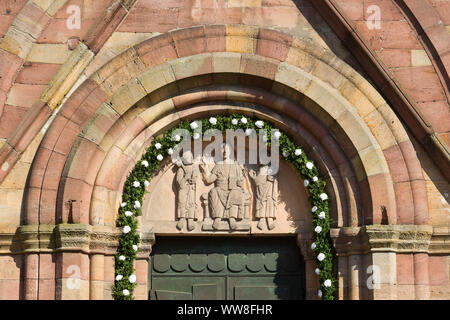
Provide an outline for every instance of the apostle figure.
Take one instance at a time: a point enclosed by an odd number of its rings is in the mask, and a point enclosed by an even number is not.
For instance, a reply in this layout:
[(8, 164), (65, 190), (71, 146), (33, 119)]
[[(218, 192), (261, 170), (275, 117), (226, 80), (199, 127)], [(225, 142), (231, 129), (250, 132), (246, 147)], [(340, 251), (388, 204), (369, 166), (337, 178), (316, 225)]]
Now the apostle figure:
[(223, 161), (217, 162), (209, 174), (204, 164), (200, 165), (205, 182), (209, 184), (214, 182), (214, 186), (210, 191), (208, 195), (208, 201), (211, 217), (214, 221), (213, 228), (219, 230), (219, 224), (222, 219), (228, 219), (231, 229), (236, 230), (236, 220), (242, 220), (245, 216), (245, 204), (251, 196), (244, 190), (244, 179), (243, 170), (239, 164), (232, 159), (232, 150), (229, 144), (222, 144)]
[(276, 211), (278, 203), (278, 182), (276, 176), (272, 172), (268, 165), (264, 165), (259, 168), (258, 175), (252, 170), (249, 171), (249, 175), (254, 181), (256, 188), (256, 216), (259, 220), (257, 226), (262, 231), (265, 222), (267, 221), (268, 230), (273, 230), (275, 226)]
[(197, 211), (198, 209), (196, 199), (196, 187), (197, 179), (200, 173), (198, 165), (194, 163), (193, 155), (191, 151), (185, 151), (182, 156), (182, 160), (177, 163), (178, 167), (176, 175), (176, 180), (178, 187), (178, 195), (177, 216), (179, 220), (177, 224), (177, 229), (182, 230), (187, 221), (187, 231), (192, 231), (195, 227), (194, 221), (197, 220)]

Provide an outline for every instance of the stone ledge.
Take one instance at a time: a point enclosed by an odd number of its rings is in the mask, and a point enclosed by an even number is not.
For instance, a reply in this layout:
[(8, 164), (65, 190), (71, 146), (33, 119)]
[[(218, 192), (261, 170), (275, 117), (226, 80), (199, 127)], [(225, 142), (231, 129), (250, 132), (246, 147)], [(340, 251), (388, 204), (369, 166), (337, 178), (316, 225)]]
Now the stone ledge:
[[(63, 252), (81, 252), (89, 254), (94, 254), (115, 255), (117, 249), (120, 232), (118, 228), (103, 226), (94, 226), (82, 224), (60, 224), (58, 225), (27, 225), (19, 227), (15, 233), (0, 233), (0, 254), (17, 254), (40, 253)], [(144, 233), (141, 239), (140, 250), (138, 254), (139, 259), (148, 258), (155, 238), (153, 233)]]
[(332, 229), (330, 233), (337, 255), (341, 256), (359, 254), (367, 254), (373, 252), (417, 253), (442, 254), (450, 254), (450, 232), (448, 227), (435, 227), (427, 225), (368, 225), (370, 226), (336, 228)]

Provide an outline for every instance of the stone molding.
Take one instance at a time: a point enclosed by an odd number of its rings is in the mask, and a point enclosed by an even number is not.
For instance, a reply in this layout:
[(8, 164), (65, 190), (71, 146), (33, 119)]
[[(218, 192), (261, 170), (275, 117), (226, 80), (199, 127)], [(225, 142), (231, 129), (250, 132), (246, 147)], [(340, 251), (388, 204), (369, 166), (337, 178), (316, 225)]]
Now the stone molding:
[[(94, 254), (115, 255), (117, 249), (120, 232), (118, 228), (103, 226), (94, 226), (83, 224), (60, 224), (58, 225), (26, 225), (19, 227), (15, 233), (0, 233), (0, 254), (18, 254), (41, 253), (64, 252), (82, 252), (88, 254)], [(143, 233), (141, 240), (140, 249), (138, 255), (138, 259), (148, 258), (155, 238), (153, 233)]]
[(361, 227), (351, 227), (335, 228), (331, 230), (331, 236), (337, 256), (345, 256), (359, 254), (367, 254), (375, 252), (415, 253), (442, 254), (450, 254), (450, 231), (448, 227), (435, 227), (427, 225), (370, 225)]
[[(415, 253), (426, 253), (434, 255), (443, 254), (450, 254), (450, 227), (435, 227), (427, 225), (368, 225), (370, 226), (333, 228), (330, 232), (334, 247), (337, 256), (345, 256), (378, 252)], [(18, 228), (15, 233), (0, 233), (0, 254), (16, 254), (66, 252), (76, 251), (91, 254), (115, 255), (117, 249), (120, 232), (118, 228), (103, 226), (94, 226), (83, 224), (61, 224), (59, 225), (25, 225)], [(136, 259), (148, 259), (156, 236), (151, 232), (143, 232), (141, 238), (140, 250)], [(298, 234), (297, 242), (305, 258), (313, 257), (310, 249), (311, 241), (307, 235)]]

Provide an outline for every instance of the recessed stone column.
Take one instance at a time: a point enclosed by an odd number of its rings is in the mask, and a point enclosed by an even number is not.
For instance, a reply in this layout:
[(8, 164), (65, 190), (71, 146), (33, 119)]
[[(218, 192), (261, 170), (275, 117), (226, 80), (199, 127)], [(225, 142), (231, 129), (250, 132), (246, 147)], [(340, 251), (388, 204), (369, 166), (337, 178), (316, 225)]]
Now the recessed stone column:
[(315, 270), (317, 267), (315, 260), (314, 253), (311, 248), (312, 241), (311, 240), (311, 233), (304, 234), (300, 233), (297, 236), (297, 244), (301, 251), (303, 258), (305, 262), (306, 292), (306, 300), (321, 300), (318, 296), (319, 284), (318, 276), (315, 274)]
[(139, 247), (139, 251), (135, 263), (135, 272), (137, 279), (137, 286), (134, 293), (136, 300), (148, 300), (148, 263), (153, 244), (155, 243), (155, 238), (154, 234), (149, 232), (150, 233), (143, 233), (141, 238), (141, 242)]

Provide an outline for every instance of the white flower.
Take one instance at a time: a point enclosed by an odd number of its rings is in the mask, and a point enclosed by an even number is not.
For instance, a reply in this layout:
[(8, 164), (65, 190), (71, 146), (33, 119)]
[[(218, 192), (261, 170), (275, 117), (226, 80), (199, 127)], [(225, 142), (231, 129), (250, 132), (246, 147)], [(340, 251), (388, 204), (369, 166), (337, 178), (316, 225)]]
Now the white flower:
[(317, 211), (318, 209), (315, 205), (314, 207), (313, 205), (312, 210), (313, 213)]
[(260, 127), (260, 129), (264, 127), (264, 122), (260, 120), (259, 120), (255, 122), (255, 124), (259, 129)]
[(328, 195), (324, 193), (320, 194), (321, 201), (322, 199), (323, 201), (328, 199)]
[(126, 206), (128, 204), (126, 202), (122, 202), (121, 205), (122, 208)]
[(137, 279), (136, 280), (136, 275), (132, 274), (131, 276), (130, 274), (129, 281), (131, 283), (135, 283)]
[(209, 120), (209, 121), (212, 125), (216, 125), (217, 123), (217, 119), (215, 117), (211, 117)]
[(157, 155), (157, 160), (160, 161), (164, 160), (163, 159), (163, 156), (160, 154)]
[(156, 149), (159, 150), (163, 147), (162, 146), (160, 143), (156, 143), (155, 146)]
[(128, 218), (129, 217), (133, 215), (133, 212), (129, 211), (126, 211), (125, 214)]
[(304, 182), (304, 186), (307, 187), (308, 187), (309, 183), (309, 180), (305, 179)]
[(125, 289), (123, 291), (123, 295), (125, 296), (129, 296), (130, 293), (129, 290)]
[(197, 130), (198, 126), (197, 122), (192, 122), (190, 125), (191, 129), (195, 130), (196, 128)]
[(326, 257), (325, 254), (321, 253), (319, 253), (317, 257), (317, 258), (319, 261), (323, 261), (325, 258)]
[(140, 163), (145, 167), (148, 167), (149, 165), (148, 161), (144, 160)]
[(249, 128), (245, 130), (245, 134), (248, 136), (250, 136), (253, 132), (253, 130)]
[(318, 181), (318, 177), (316, 176), (314, 176), (313, 179), (314, 182), (317, 182)]
[(234, 125), (237, 125), (238, 124), (238, 120), (236, 119), (232, 119), (231, 123)]
[(302, 150), (300, 149), (296, 149), (295, 151), (295, 155), (298, 156), (300, 156), (302, 154)]
[(288, 154), (284, 149), (282, 153), (283, 157), (286, 157), (284, 158), (288, 157), (289, 154)]
[(326, 217), (326, 215), (324, 211), (323, 211), (319, 213), (319, 218), (321, 219), (325, 219)]
[(281, 136), (281, 132), (279, 131), (277, 131), (274, 133), (274, 137), (277, 139), (279, 139)]
[(318, 295), (321, 299), (322, 295), (323, 295), (321, 290), (318, 290)]
[(120, 262), (121, 261), (125, 261), (126, 259), (126, 257), (122, 255), (120, 256), (119, 257)]
[(115, 281), (121, 281), (119, 280), (123, 279), (123, 275), (117, 275), (115, 279), (117, 280)]
[(134, 245), (132, 246), (134, 251), (137, 251), (138, 250), (138, 246), (136, 245)]
[(168, 154), (171, 155), (174, 153), (173, 149), (171, 148), (168, 149)]
[(324, 281), (324, 286), (327, 287), (331, 287), (332, 282), (330, 281), (332, 280), (328, 279)]
[(181, 140), (181, 139), (180, 135), (175, 135), (173, 138), (173, 140), (177, 141), (177, 142)]
[(198, 140), (200, 137), (200, 133), (196, 132), (195, 134), (194, 132), (193, 138), (194, 140)]
[(244, 117), (241, 118), (241, 123), (246, 124), (247, 124), (248, 120)]
[(320, 270), (321, 269), (317, 268), (316, 267), (315, 272), (318, 276), (320, 274)]
[(264, 135), (262, 136), (263, 142), (267, 142), (267, 135)]
[(314, 166), (315, 165), (311, 162), (307, 162), (306, 166), (310, 171)]
[(137, 209), (141, 207), (141, 205), (139, 201), (135, 201), (134, 208)]
[(140, 187), (140, 182), (136, 181), (134, 181), (133, 184), (134, 187)]
[(147, 187), (150, 185), (150, 182), (146, 180), (145, 182), (144, 180), (144, 184), (146, 188)]
[(321, 233), (322, 229), (322, 227), (321, 226), (317, 226), (315, 229), (316, 234), (317, 233)]
[(130, 232), (131, 230), (132, 229), (128, 226), (124, 226), (122, 230), (124, 234), (126, 234)]
[(311, 249), (314, 250), (316, 248), (316, 244), (314, 241), (311, 245)]

